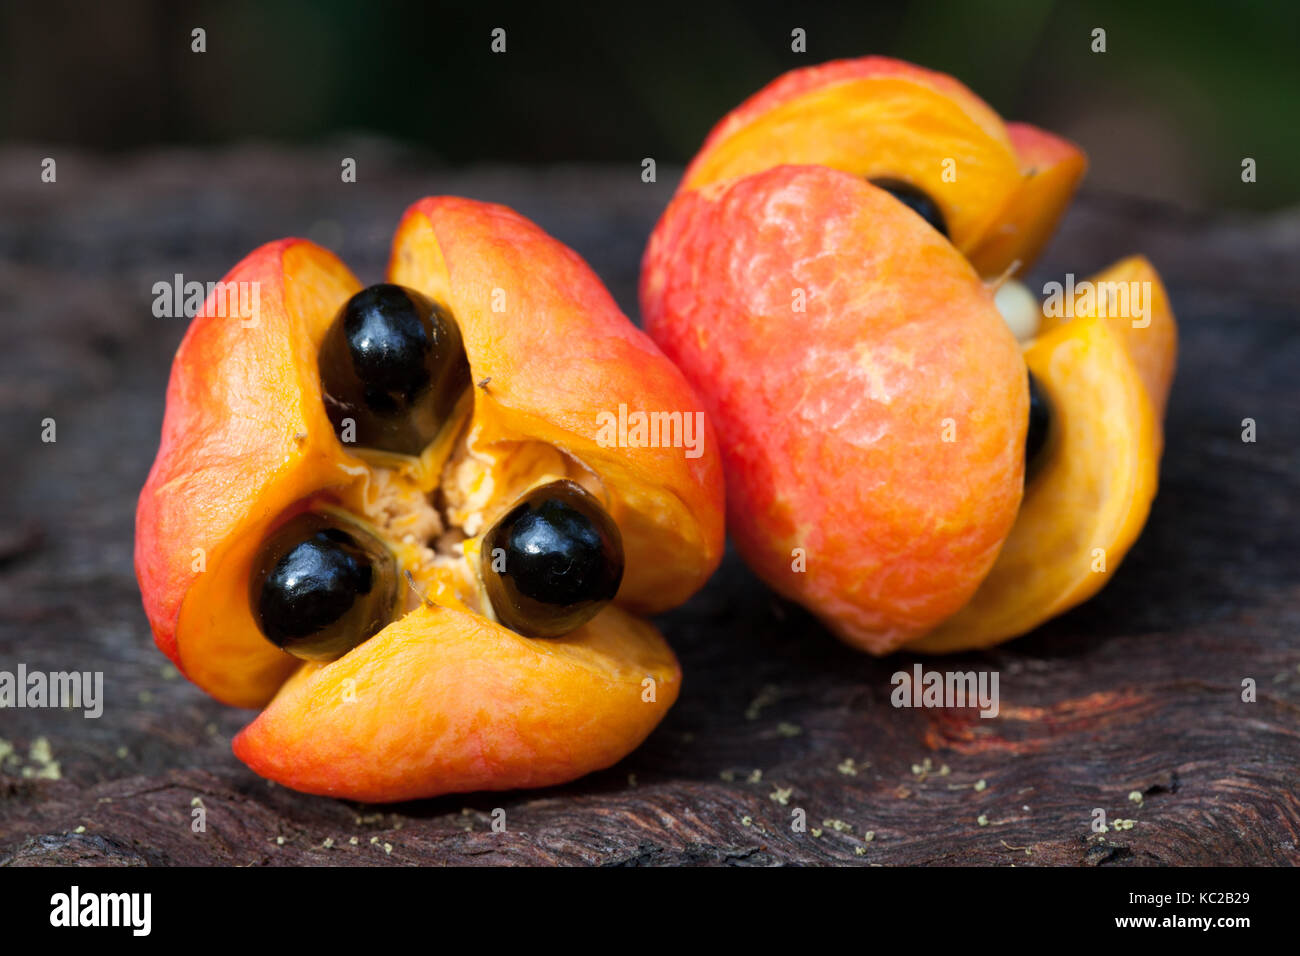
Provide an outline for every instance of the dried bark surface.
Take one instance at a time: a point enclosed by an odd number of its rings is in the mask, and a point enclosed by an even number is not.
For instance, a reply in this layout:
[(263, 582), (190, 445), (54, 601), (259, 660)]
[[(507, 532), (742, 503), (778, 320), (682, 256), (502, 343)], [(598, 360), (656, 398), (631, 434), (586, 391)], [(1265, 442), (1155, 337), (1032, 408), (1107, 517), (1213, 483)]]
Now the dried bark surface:
[[(1130, 252), (1145, 251), (1166, 278), (1182, 330), (1181, 361), (1169, 411), (1161, 490), (1144, 535), (1108, 588), (1090, 604), (999, 650), (923, 663), (928, 667), (999, 670), (1002, 713), (989, 721), (964, 711), (893, 709), (889, 675), (914, 663), (907, 655), (876, 661), (839, 646), (803, 610), (773, 598), (733, 556), (699, 597), (660, 621), (687, 674), (682, 700), (644, 746), (616, 768), (552, 791), (450, 797), (383, 808), (294, 794), (255, 777), (230, 754), (229, 739), (251, 715), (223, 707), (177, 676), (150, 640), (131, 566), (134, 502), (157, 446), (167, 371), (186, 321), (151, 316), (152, 283), (173, 276), (214, 281), (258, 243), (300, 233), (335, 247), (366, 281), (379, 278), (399, 212), (418, 196), (444, 191), (512, 204), (584, 255), (633, 316), (640, 251), (673, 183), (642, 184), (638, 161), (621, 168), (439, 170), (384, 144), (362, 141), (312, 152), (251, 148), (213, 154), (180, 152), (109, 158), (59, 154), (57, 184), (39, 182), (40, 152), (0, 151), (0, 305), (6, 340), (0, 352), (0, 490), (0, 669), (104, 671), (106, 704), (101, 719), (56, 710), (0, 710), (0, 864), (856, 864), (1293, 864), (1300, 860), (1300, 537), (1295, 533), (1300, 487), (1300, 274), (1293, 268), (1300, 214), (1261, 218), (1203, 215), (1092, 193), (1079, 201), (1034, 276), (1085, 275)], [(1096, 807), (1134, 824), (1095, 835), (1089, 828)], [(339, 183), (340, 155), (358, 157), (359, 183)], [(207, 808), (207, 832), (191, 832), (194, 800)], [(57, 420), (57, 443), (41, 442), (43, 418)], [(1241, 702), (1242, 679), (1258, 683), (1258, 701)], [(1241, 441), (1242, 419), (1256, 419), (1257, 442)], [(809, 832), (791, 830), (794, 809), (806, 810)], [(506, 832), (489, 828), (493, 809), (506, 810)]]

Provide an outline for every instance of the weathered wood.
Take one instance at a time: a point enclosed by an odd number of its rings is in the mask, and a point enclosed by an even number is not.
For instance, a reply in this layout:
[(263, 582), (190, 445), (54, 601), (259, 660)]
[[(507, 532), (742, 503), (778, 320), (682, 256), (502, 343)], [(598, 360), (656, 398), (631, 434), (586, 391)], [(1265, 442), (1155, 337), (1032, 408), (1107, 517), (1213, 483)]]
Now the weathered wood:
[[(174, 274), (212, 281), (259, 242), (304, 232), (336, 248), (368, 281), (379, 277), (399, 212), (427, 192), (457, 193), (511, 204), (584, 254), (633, 315), (639, 253), (672, 183), (642, 184), (635, 162), (625, 168), (443, 171), (376, 143), (316, 152), (167, 153), (119, 160), (61, 155), (57, 185), (39, 183), (39, 153), (0, 152), (0, 285), (6, 342), (0, 353), (0, 432), (5, 448), (0, 519), (0, 669), (103, 670), (107, 699), (101, 719), (47, 710), (0, 710), (0, 736), (15, 749), (0, 761), (0, 861), (14, 865), (220, 863), (915, 864), (1296, 863), (1300, 824), (1300, 587), (1297, 583), (1300, 420), (1300, 275), (1292, 268), (1300, 220), (1198, 215), (1109, 196), (1085, 195), (1035, 275), (1086, 274), (1129, 252), (1145, 251), (1167, 279), (1182, 330), (1182, 355), (1169, 413), (1161, 491), (1143, 538), (1102, 596), (1029, 637), (988, 653), (950, 658), (942, 667), (999, 670), (1002, 714), (984, 721), (967, 711), (899, 710), (889, 706), (890, 675), (914, 659), (871, 660), (836, 644), (804, 611), (773, 598), (732, 556), (701, 596), (661, 621), (686, 670), (684, 696), (661, 728), (621, 766), (553, 791), (462, 796), (378, 809), (296, 794), (259, 780), (230, 755), (229, 740), (250, 715), (221, 706), (178, 677), (150, 642), (131, 567), (134, 500), (156, 448), (167, 369), (185, 321), (151, 316), (152, 284)], [(1136, 824), (1095, 836), (1088, 827), (1095, 807)], [(339, 184), (337, 155), (359, 156), (360, 183)], [(207, 807), (207, 832), (190, 831), (193, 800)], [(491, 833), (487, 814), (505, 808), (508, 832)], [(41, 443), (41, 419), (57, 420), (57, 443)], [(1244, 677), (1258, 682), (1258, 703), (1240, 702)], [(791, 831), (795, 807), (821, 835)], [(1241, 420), (1257, 420), (1258, 442), (1241, 442)]]

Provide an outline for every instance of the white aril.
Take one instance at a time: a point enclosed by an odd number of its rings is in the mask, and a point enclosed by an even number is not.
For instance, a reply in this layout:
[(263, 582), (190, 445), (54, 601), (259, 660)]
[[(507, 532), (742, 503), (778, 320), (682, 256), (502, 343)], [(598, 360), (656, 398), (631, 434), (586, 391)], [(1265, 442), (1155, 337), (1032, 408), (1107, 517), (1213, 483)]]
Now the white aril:
[(1013, 279), (1006, 279), (995, 292), (995, 304), (1007, 325), (1017, 339), (1023, 343), (1037, 336), (1042, 316), (1041, 302), (1025, 284)]

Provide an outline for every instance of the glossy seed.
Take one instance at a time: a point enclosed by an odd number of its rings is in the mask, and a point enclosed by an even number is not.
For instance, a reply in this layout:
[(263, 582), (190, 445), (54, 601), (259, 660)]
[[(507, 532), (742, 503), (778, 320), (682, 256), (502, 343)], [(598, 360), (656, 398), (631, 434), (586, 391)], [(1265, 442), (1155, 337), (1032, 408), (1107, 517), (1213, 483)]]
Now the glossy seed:
[(524, 636), (542, 638), (562, 636), (590, 620), (616, 595), (623, 575), (624, 563), (621, 535), (615, 523), (592, 495), (575, 482), (564, 480), (540, 486), (526, 495), (485, 534), (480, 552), (481, 574), (494, 613), (501, 623)]
[(254, 617), (263, 634), (276, 646), (303, 659), (325, 661), (336, 659), (385, 627), (395, 616), (398, 594), (396, 563), (391, 553), (377, 538), (358, 527), (348, 525), (333, 516), (314, 512), (305, 512), (289, 520), (267, 538), (255, 558), (250, 583), (250, 598)]
[(946, 221), (938, 204), (924, 191), (905, 181), (889, 178), (878, 178), (869, 180), (872, 184), (888, 192), (919, 215), (933, 228), (945, 237), (949, 237)]
[(1047, 456), (1053, 425), (1053, 412), (1049, 398), (1032, 372), (1028, 372), (1029, 402), (1029, 412), (1025, 451), (1025, 482), (1029, 482), (1041, 468)]
[(447, 309), (411, 289), (391, 284), (376, 284), (356, 293), (340, 310), (323, 341), (318, 362), (327, 413), (340, 439), (357, 446), (418, 456), (436, 437), (470, 383), (470, 370), (459, 326)]

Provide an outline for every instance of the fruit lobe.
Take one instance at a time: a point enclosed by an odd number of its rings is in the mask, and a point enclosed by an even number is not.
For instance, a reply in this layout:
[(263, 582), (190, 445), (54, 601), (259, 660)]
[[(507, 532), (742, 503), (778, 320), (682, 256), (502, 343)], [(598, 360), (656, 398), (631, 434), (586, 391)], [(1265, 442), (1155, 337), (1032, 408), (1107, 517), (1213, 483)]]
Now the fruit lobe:
[[(1133, 360), (1151, 401), (1158, 421), (1163, 420), (1177, 359), (1177, 326), (1167, 293), (1158, 274), (1150, 262), (1144, 256), (1129, 256), (1087, 279), (1100, 296), (1108, 297), (1105, 320), (1118, 336)], [(1121, 284), (1124, 291), (1143, 298), (1146, 314), (1138, 317), (1136, 307), (1123, 308), (1119, 293)], [(1043, 322), (1043, 332), (1049, 331), (1071, 320), (1065, 315), (1046, 315)], [(1100, 301), (1094, 303), (1093, 313), (1099, 311)]]
[[(1013, 521), (1020, 501), (1028, 399), (1023, 361), (984, 284), (950, 244), (893, 197), (853, 176), (820, 166), (785, 166), (678, 195), (661, 220), (645, 254), (641, 294), (647, 329), (704, 395), (723, 444), (729, 523), (740, 552), (770, 586), (808, 606), (848, 642), (883, 654), (930, 628), (965, 604), (989, 569)], [(806, 555), (806, 570), (797, 570), (798, 548)]]
[(1062, 138), (1028, 124), (1007, 123), (1007, 131), (1017, 154), (1023, 179), (1000, 212), (994, 224), (967, 255), (981, 275), (996, 276), (1015, 265), (1012, 275), (1024, 274), (1054, 233), (1087, 169), (1087, 159), (1078, 147)]
[(299, 662), (264, 639), (249, 609), (247, 584), (254, 555), (274, 521), (292, 506), (319, 490), (351, 480), (347, 469), (361, 466), (336, 440), (324, 410), (315, 369), (315, 351), (338, 305), (361, 287), (336, 257), (304, 240), (288, 239), (261, 246), (232, 270), (222, 283), (247, 282), (257, 291), (257, 321), (222, 316), (211, 299), (192, 322), (173, 363), (159, 452), (140, 497), (136, 522), (135, 568), (156, 643), (190, 679), (226, 704), (260, 707)]
[(963, 251), (973, 248), (1020, 183), (1019, 164), (999, 116), (961, 83), (941, 74), (881, 56), (838, 61), (789, 72), (736, 108), (715, 127), (685, 173), (683, 192), (784, 164), (821, 164), (869, 179), (880, 177), (901, 179), (924, 191), (940, 205), (954, 244)]
[(680, 192), (784, 164), (821, 164), (863, 177), (900, 179), (920, 189), (940, 206), (953, 243), (985, 277), (998, 276), (1019, 259), (1022, 269), (1034, 259), (1052, 233), (1087, 165), (1081, 152), (1070, 143), (1024, 124), (1006, 124), (989, 105), (953, 77), (898, 60), (874, 56), (831, 62), (788, 72), (748, 99), (717, 124), (686, 171)]
[(331, 665), (305, 665), (284, 686), (267, 708), (233, 740), (234, 753), (258, 773), (298, 790), (366, 801), (396, 801), (444, 793), (546, 786), (566, 781), (616, 762), (645, 738), (676, 699), (682, 678), (675, 657), (653, 627), (613, 607), (567, 637), (541, 641), (526, 639), (484, 618), (447, 608), (421, 607)]

